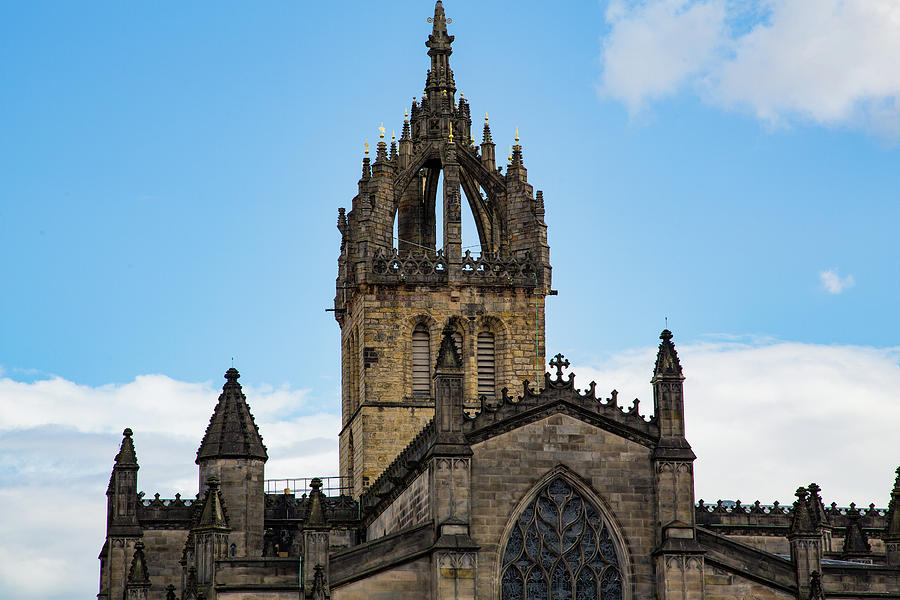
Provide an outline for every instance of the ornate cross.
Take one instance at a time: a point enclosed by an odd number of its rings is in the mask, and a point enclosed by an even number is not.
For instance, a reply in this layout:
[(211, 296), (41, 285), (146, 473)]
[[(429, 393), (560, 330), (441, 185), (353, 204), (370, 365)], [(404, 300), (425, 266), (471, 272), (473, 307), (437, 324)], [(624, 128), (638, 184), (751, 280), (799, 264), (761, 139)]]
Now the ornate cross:
[(557, 380), (562, 380), (563, 368), (568, 368), (570, 364), (568, 360), (564, 358), (563, 354), (558, 353), (548, 364), (556, 369), (556, 376)]

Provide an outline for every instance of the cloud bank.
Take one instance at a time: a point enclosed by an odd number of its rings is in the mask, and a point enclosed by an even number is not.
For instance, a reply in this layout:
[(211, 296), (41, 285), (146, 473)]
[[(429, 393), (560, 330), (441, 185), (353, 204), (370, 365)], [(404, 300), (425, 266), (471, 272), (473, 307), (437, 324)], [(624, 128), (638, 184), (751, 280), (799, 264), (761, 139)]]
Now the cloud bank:
[(801, 121), (866, 130), (894, 141), (900, 140), (900, 67), (895, 58), (900, 55), (900, 4), (891, 0), (609, 0), (606, 12), (608, 31), (603, 40), (601, 94), (621, 102), (635, 115), (654, 101), (687, 90), (722, 108), (748, 112), (769, 125)]
[[(900, 419), (900, 406), (895, 397), (900, 385), (900, 348), (887, 349), (717, 338), (705, 343), (677, 347), (685, 370), (687, 436), (699, 458), (695, 463), (696, 497), (713, 503), (718, 498), (790, 502), (797, 485), (817, 481), (827, 502), (886, 505), (900, 457), (893, 442), (895, 425)], [(190, 497), (197, 492), (197, 471), (193, 459), (220, 390), (211, 383), (185, 383), (160, 375), (144, 375), (127, 384), (90, 387), (57, 378), (28, 384), (0, 377), (0, 511), (15, 518), (0, 519), (0, 587), (10, 598), (67, 600), (95, 595), (99, 554), (105, 527), (105, 489), (124, 426), (132, 427), (140, 466), (139, 489), (171, 498), (176, 491)], [(333, 474), (337, 469), (338, 415), (312, 412), (303, 391), (245, 386), (245, 392), (269, 450), (267, 478)], [(597, 380), (598, 394), (616, 388), (623, 403), (637, 395), (645, 412), (652, 408), (649, 380), (656, 350), (649, 346), (573, 366), (579, 387)]]

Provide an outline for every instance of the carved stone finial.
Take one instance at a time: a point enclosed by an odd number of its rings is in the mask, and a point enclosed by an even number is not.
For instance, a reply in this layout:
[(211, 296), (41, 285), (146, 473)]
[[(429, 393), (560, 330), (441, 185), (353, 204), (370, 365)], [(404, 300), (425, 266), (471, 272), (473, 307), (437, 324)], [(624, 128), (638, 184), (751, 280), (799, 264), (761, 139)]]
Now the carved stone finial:
[(569, 361), (560, 353), (557, 353), (549, 363), (550, 366), (556, 369), (556, 380), (561, 382), (563, 374), (563, 369), (566, 368), (567, 369), (570, 365)]
[(462, 361), (453, 338), (455, 331), (448, 320), (442, 332), (442, 338), (434, 373), (445, 371), (456, 371), (462, 368)]
[(127, 581), (127, 587), (148, 587), (150, 583), (149, 573), (144, 552), (145, 544), (139, 540), (135, 544), (135, 549), (131, 563)]
[(323, 566), (317, 563), (314, 567), (313, 583), (311, 596), (313, 600), (327, 600), (328, 596), (327, 584)]
[(809, 493), (807, 489), (803, 487), (799, 487), (795, 493), (797, 500), (793, 503), (792, 517), (789, 532), (789, 537), (800, 535), (809, 535), (815, 533), (813, 519), (810, 513), (808, 499)]
[(224, 376), (228, 383), (236, 383), (240, 376), (240, 375), (237, 369), (231, 366), (226, 372)]
[(308, 508), (306, 514), (305, 523), (307, 527), (311, 526), (314, 527), (326, 525), (326, 521), (323, 498), (325, 497), (321, 490), (322, 486), (322, 480), (315, 476), (310, 482), (310, 486), (311, 490), (308, 499)]
[(120, 447), (120, 449), (115, 458), (115, 468), (137, 468), (137, 461), (135, 449), (132, 437), (133, 433), (130, 428), (126, 428), (123, 432), (123, 438)]
[(659, 346), (654, 372), (653, 379), (661, 378), (678, 379), (684, 379), (679, 359), (672, 340), (673, 336), (672, 332), (665, 328), (660, 335), (661, 342)]
[(821, 580), (820, 574), (816, 569), (810, 573), (809, 592), (809, 600), (825, 600), (825, 595)]
[(864, 530), (861, 525), (861, 515), (858, 510), (854, 509), (847, 513), (848, 522), (842, 549), (844, 558), (858, 558), (871, 552), (871, 548)]

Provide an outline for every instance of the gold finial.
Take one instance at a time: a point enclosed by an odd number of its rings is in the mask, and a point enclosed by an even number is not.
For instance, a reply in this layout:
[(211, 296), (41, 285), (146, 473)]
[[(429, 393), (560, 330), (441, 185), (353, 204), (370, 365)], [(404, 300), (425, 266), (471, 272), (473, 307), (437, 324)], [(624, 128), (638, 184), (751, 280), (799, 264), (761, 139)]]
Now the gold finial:
[(384, 129), (383, 122), (382, 122), (378, 129), (379, 129), (380, 135), (380, 139), (383, 139), (384, 137), (385, 127)]
[(518, 128), (516, 125), (515, 130), (515, 140), (518, 144), (519, 140), (519, 135)]
[(510, 146), (508, 158), (508, 161), (511, 162), (512, 160), (512, 146)]
[(408, 110), (405, 109), (404, 112), (404, 118), (405, 120), (408, 119)]
[(392, 140), (393, 142), (396, 138), (395, 134), (395, 130), (392, 129)]
[(452, 120), (449, 124), (449, 142), (452, 143), (453, 143), (453, 129)]
[(488, 114), (489, 113), (485, 112), (485, 116), (484, 119), (487, 124), (488, 121)]
[(364, 145), (364, 152), (365, 156), (368, 156), (369, 152), (369, 144), (367, 139), (366, 138)]

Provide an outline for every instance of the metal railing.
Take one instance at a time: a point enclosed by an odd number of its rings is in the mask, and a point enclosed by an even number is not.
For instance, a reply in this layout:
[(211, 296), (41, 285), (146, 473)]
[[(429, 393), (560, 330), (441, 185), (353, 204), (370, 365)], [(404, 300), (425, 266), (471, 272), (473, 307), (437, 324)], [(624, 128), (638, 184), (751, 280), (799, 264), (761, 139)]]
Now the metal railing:
[[(267, 494), (280, 494), (282, 493), (293, 494), (299, 497), (304, 494), (308, 495), (311, 490), (310, 482), (315, 478), (309, 477), (307, 478), (270, 479), (264, 480), (265, 486), (265, 490)], [(326, 476), (317, 478), (322, 481), (321, 491), (327, 496), (351, 495), (351, 482), (349, 477), (341, 476)]]

